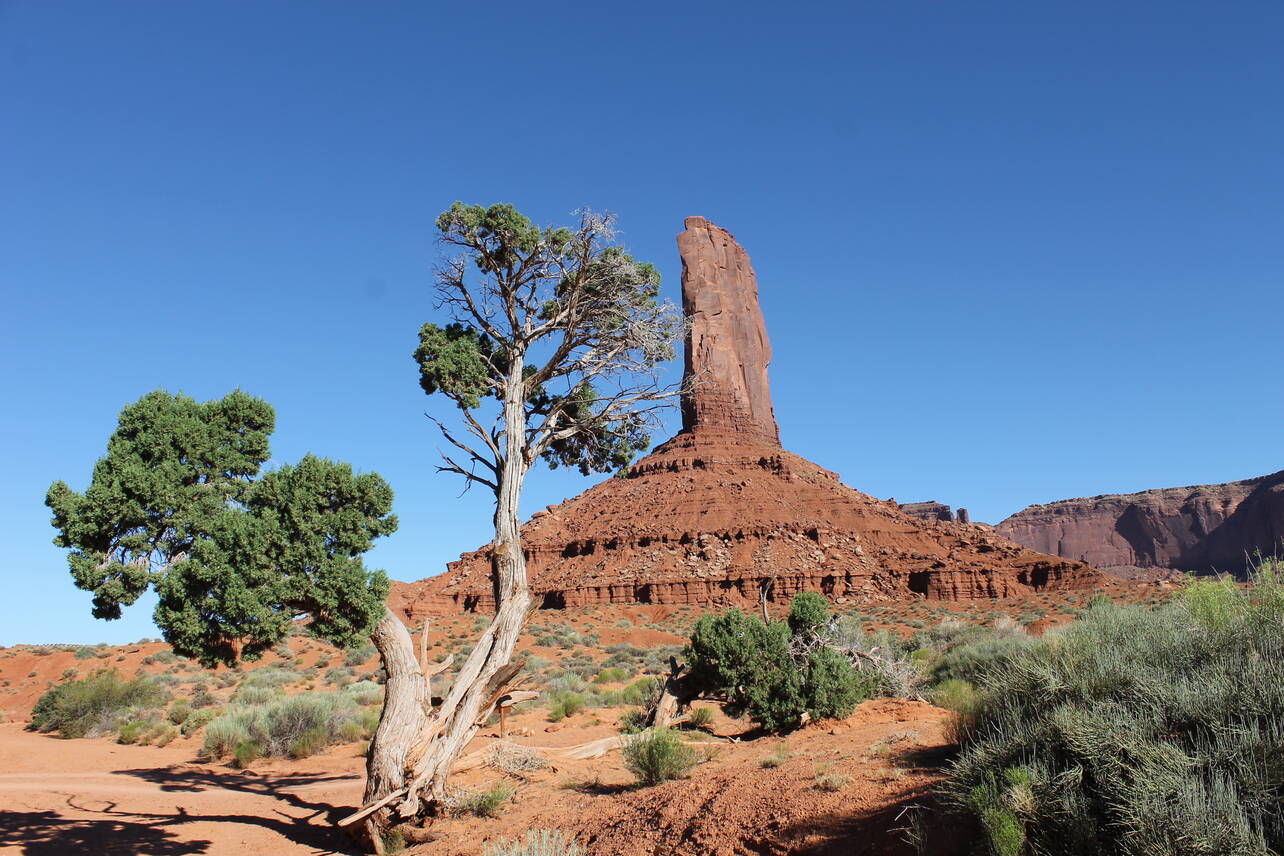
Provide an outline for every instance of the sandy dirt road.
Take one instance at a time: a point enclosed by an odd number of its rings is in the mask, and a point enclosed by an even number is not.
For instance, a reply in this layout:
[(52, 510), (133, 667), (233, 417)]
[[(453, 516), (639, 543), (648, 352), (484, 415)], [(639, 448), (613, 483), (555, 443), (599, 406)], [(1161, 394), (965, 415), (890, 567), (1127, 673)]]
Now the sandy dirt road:
[(191, 763), (195, 745), (177, 742), (165, 748), (121, 746), (106, 739), (63, 740), (22, 730), (21, 723), (0, 724), (0, 851), (7, 853), (167, 856), (183, 854), (268, 854), (279, 856), (357, 852), (330, 822), (358, 803), (363, 780), (362, 758), (324, 755), (275, 770), (268, 763), (250, 772)]

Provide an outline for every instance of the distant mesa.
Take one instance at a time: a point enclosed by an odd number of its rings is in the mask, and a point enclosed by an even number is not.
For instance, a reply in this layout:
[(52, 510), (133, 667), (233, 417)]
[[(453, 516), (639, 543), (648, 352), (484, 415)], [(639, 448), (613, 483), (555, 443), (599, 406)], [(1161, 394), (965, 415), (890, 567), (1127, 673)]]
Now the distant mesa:
[[(758, 299), (757, 280), (748, 255), (729, 233), (701, 217), (690, 217), (678, 239), (683, 266), (683, 302), (691, 323), (685, 344), (685, 378), (693, 384), (682, 403), (682, 431), (630, 468), (624, 478), (609, 478), (580, 495), (535, 514), (521, 529), (532, 587), (543, 608), (561, 608), (603, 603), (730, 605), (757, 603), (763, 590), (777, 602), (804, 590), (818, 591), (839, 602), (863, 603), (921, 597), (953, 600), (1002, 597), (1043, 589), (1094, 586), (1102, 577), (1085, 563), (1029, 550), (984, 527), (966, 524), (966, 514), (928, 517), (904, 510), (893, 501), (880, 501), (840, 483), (839, 476), (781, 448), (768, 377), (771, 349)], [(488, 546), (450, 563), (446, 574), (394, 588), (393, 604), (411, 616), (494, 609)]]
[(1152, 576), (1156, 570), (1242, 573), (1253, 554), (1276, 555), (1284, 544), (1284, 470), (1270, 475), (1230, 483), (1158, 489), (1131, 494), (1095, 496), (1030, 506), (996, 525), (997, 532), (1028, 547), (1070, 559), (1078, 559), (1129, 577)]

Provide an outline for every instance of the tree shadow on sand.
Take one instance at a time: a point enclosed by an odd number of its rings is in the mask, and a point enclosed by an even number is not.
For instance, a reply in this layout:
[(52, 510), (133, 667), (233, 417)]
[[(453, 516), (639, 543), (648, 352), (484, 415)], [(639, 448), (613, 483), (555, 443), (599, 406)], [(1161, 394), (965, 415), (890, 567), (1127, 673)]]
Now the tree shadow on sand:
[(70, 820), (50, 811), (14, 812), (0, 810), (0, 848), (19, 848), (30, 856), (59, 856), (76, 853), (92, 853), (107, 856), (181, 856), (206, 853), (212, 843), (206, 840), (182, 841), (165, 828), (167, 822), (154, 820), (130, 822), (115, 819), (93, 820)]
[(102, 818), (65, 818), (54, 812), (0, 812), (0, 845), (21, 847), (34, 856), (83, 852), (119, 856), (136, 853), (145, 856), (174, 856), (207, 853), (211, 841), (178, 841), (172, 829), (195, 822), (256, 826), (274, 831), (288, 841), (314, 848), (320, 852), (355, 852), (352, 840), (333, 824), (354, 808), (309, 800), (290, 789), (326, 783), (356, 780), (356, 776), (312, 774), (258, 774), (248, 771), (226, 771), (173, 766), (115, 771), (117, 775), (131, 776), (159, 785), (161, 791), (192, 793), (210, 790), (262, 795), (305, 813), (296, 815), (272, 808), (271, 815), (194, 813), (179, 805), (167, 813), (118, 810), (116, 802), (69, 798), (67, 804), (78, 813)]

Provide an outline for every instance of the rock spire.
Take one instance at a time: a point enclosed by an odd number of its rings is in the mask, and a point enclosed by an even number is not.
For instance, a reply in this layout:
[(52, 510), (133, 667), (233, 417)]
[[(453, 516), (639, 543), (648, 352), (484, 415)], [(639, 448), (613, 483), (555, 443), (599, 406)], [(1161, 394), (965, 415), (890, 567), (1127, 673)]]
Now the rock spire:
[(772, 406), (768, 370), (772, 352), (758, 298), (757, 279), (746, 252), (729, 233), (702, 217), (689, 217), (677, 239), (682, 261), (682, 303), (690, 324), (686, 342), (684, 379), (692, 386), (682, 403), (683, 431), (703, 434), (723, 434), (779, 447), (779, 433)]

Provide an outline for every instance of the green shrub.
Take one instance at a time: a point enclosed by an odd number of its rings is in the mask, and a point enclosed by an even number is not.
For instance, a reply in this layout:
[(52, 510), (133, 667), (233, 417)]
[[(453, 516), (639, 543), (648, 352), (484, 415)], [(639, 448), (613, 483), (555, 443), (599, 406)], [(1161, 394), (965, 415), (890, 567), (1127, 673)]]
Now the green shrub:
[(266, 688), (283, 687), (297, 682), (300, 677), (297, 671), (284, 665), (273, 665), (255, 669), (249, 672), (242, 681), (240, 687), (241, 689), (254, 688)]
[(651, 786), (684, 776), (698, 761), (696, 752), (684, 743), (679, 733), (667, 728), (653, 728), (634, 736), (625, 738), (622, 751), (626, 768), (635, 775), (642, 786)]
[(382, 703), (384, 695), (383, 687), (374, 681), (362, 680), (351, 684), (344, 688), (344, 692), (360, 705), (366, 706)]
[(192, 709), (190, 703), (185, 699), (180, 699), (172, 704), (166, 716), (173, 725), (182, 725), (189, 718), (192, 713)]
[(646, 727), (648, 715), (646, 711), (635, 708), (624, 712), (621, 716), (618, 723), (620, 731), (626, 734), (634, 734), (643, 731)]
[(117, 719), (131, 710), (153, 707), (163, 702), (166, 693), (153, 679), (141, 676), (128, 681), (122, 680), (115, 670), (103, 670), (83, 679), (54, 686), (37, 701), (33, 709), (31, 727), (40, 732), (56, 732), (64, 738), (75, 738), (114, 730)]
[(216, 717), (216, 712), (209, 708), (200, 708), (195, 710), (185, 719), (180, 728), (182, 736), (189, 736), (210, 723)]
[(340, 693), (303, 693), (291, 697), (277, 698), (268, 703), (254, 705), (234, 704), (206, 726), (203, 754), (213, 759), (240, 752), (241, 744), (254, 744), (260, 756), (305, 757), (331, 744), (358, 739), (366, 733), (359, 707), (350, 697)]
[(830, 617), (829, 603), (824, 596), (814, 592), (801, 592), (793, 598), (787, 619), (787, 623), (792, 635), (797, 635), (807, 632), (816, 631), (828, 622)]
[(830, 646), (828, 605), (822, 596), (807, 592), (794, 597), (789, 622), (764, 622), (732, 608), (720, 616), (703, 616), (695, 627), (687, 651), (692, 682), (708, 695), (725, 699), (724, 707), (731, 716), (745, 715), (768, 731), (779, 732), (798, 727), (805, 712), (814, 718), (846, 717), (857, 703), (880, 689), (879, 679), (856, 672), (848, 658)]
[(713, 709), (708, 707), (692, 708), (687, 717), (685, 724), (694, 729), (707, 729), (712, 723), (714, 716)]
[(356, 667), (362, 665), (375, 655), (376, 651), (373, 645), (369, 644), (347, 651), (344, 657), (344, 665), (348, 667)]
[(1265, 854), (1284, 850), (1284, 670), (1284, 592), (1272, 566), (1258, 570), (1250, 590), (1219, 582), (1195, 582), (1180, 599), (1155, 609), (1117, 606), (1095, 598), (1083, 617), (1040, 645), (1029, 646), (982, 673), (982, 693), (945, 786), (949, 802), (979, 819), (993, 853), (1102, 854)]
[(504, 842), (493, 845), (487, 845), (484, 851), (484, 856), (588, 856), (584, 848), (559, 830), (528, 830), (522, 839), (510, 843)]
[(88, 646), (80, 646), (75, 649), (74, 656), (78, 660), (95, 658), (97, 652), (95, 648)]
[(578, 693), (570, 692), (562, 692), (555, 696), (547, 718), (553, 722), (557, 722), (582, 710), (586, 705), (586, 700), (584, 696)]
[(505, 783), (499, 783), (484, 790), (467, 792), (455, 795), (450, 802), (451, 811), (462, 814), (467, 813), (482, 817), (494, 817), (498, 812), (500, 807), (513, 796), (516, 791), (515, 786)]

